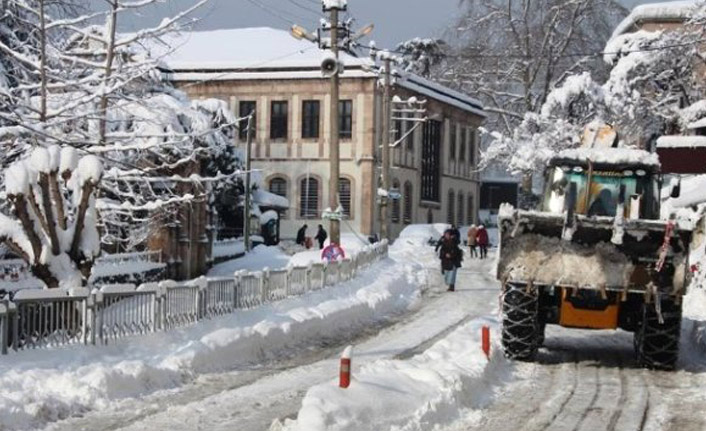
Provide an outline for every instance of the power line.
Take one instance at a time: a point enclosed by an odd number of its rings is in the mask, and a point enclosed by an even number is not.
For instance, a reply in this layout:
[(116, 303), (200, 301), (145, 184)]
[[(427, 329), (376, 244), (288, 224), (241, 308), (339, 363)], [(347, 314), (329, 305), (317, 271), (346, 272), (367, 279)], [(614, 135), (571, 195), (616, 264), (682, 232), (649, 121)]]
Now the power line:
[(323, 12), (315, 10), (307, 6), (303, 5), (299, 3), (295, 0), (287, 0), (291, 3), (301, 9), (309, 12), (317, 16), (317, 17), (321, 17)]
[[(546, 54), (532, 54), (528, 55), (516, 54), (474, 54), (446, 55), (445, 58), (462, 59), (498, 59), (503, 58), (524, 59), (549, 58), (555, 59), (560, 58), (591, 57), (599, 57), (609, 55), (617, 55), (634, 53), (663, 51), (691, 46), (703, 43), (705, 39), (677, 44), (667, 45), (629, 50), (624, 50), (612, 52), (607, 51), (584, 53), (571, 53), (553, 56)], [(388, 52), (403, 55), (408, 53), (395, 49), (385, 49), (358, 44), (357, 47), (367, 49), (374, 52)]]

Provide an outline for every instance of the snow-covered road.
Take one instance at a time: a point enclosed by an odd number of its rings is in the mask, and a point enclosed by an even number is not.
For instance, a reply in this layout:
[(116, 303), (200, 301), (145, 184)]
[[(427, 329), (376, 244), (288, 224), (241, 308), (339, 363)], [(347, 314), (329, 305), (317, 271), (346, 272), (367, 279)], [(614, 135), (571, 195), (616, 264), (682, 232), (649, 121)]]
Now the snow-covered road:
[(51, 425), (49, 430), (132, 430), (153, 429), (192, 430), (196, 429), (245, 431), (267, 429), (273, 421), (296, 416), (307, 389), (313, 385), (329, 381), (338, 375), (338, 356), (345, 345), (351, 343), (355, 345), (354, 368), (385, 358), (407, 358), (426, 348), (434, 341), (448, 334), (449, 330), (497, 308), (497, 285), (488, 273), (492, 261), (473, 261), (460, 275), (459, 289), (452, 294), (443, 291), (441, 285), (428, 290), (414, 310), (383, 325), (367, 328), (363, 333), (342, 335), (338, 342), (312, 346), (296, 352), (296, 357), (281, 358), (254, 369), (241, 369), (226, 373), (203, 375), (192, 383), (174, 391), (163, 391), (138, 400), (129, 400), (119, 404), (116, 408), (87, 414), (83, 417), (70, 419)]
[[(536, 363), (509, 362), (503, 358), (496, 343), (489, 367), (477, 351), (479, 324), (490, 324), (497, 343), (498, 284), (489, 273), (493, 261), (466, 261), (455, 294), (443, 291), (434, 261), (426, 255), (427, 269), (435, 283), (409, 311), (351, 331), (337, 329), (337, 337), (273, 352), (258, 365), (238, 366), (231, 371), (199, 375), (183, 386), (117, 402), (103, 408), (48, 425), (47, 430), (132, 430), (155, 429), (184, 430), (353, 430), (360, 431), (390, 429), (411, 431), (532, 430), (706, 430), (706, 390), (706, 361), (703, 348), (693, 344), (697, 326), (702, 332), (705, 326), (687, 312), (682, 335), (682, 354), (677, 372), (657, 372), (635, 368), (631, 334), (620, 331), (581, 331), (549, 326), (546, 341)], [(339, 354), (347, 344), (354, 344), (352, 389), (342, 391), (335, 387)], [(443, 395), (418, 406), (424, 390), (410, 389), (398, 375), (374, 387), (387, 372), (406, 374), (421, 387), (432, 381), (430, 394)], [(340, 416), (324, 426), (310, 428), (303, 416), (311, 419), (313, 413), (327, 420)], [(372, 407), (362, 394), (383, 395), (384, 402)], [(706, 292), (698, 292), (693, 303), (706, 304)], [(429, 368), (429, 376), (419, 375), (419, 365)], [(320, 404), (321, 397), (334, 394), (326, 406)], [(376, 425), (390, 416), (389, 424), (381, 428)], [(434, 358), (458, 363), (435, 363)], [(409, 417), (400, 420), (400, 411)]]
[[(706, 415), (703, 410), (706, 400), (706, 362), (694, 346), (688, 344), (689, 334), (685, 333), (682, 339), (682, 358), (679, 372), (660, 372), (636, 368), (634, 364), (631, 334), (623, 332), (598, 332), (570, 330), (548, 326), (546, 347), (540, 350), (537, 363), (516, 363), (514, 379), (496, 394), (496, 402), (475, 416), (475, 421), (453, 428), (460, 430), (666, 430), (694, 431), (706, 429)], [(684, 329), (688, 331), (691, 323), (686, 321)]]

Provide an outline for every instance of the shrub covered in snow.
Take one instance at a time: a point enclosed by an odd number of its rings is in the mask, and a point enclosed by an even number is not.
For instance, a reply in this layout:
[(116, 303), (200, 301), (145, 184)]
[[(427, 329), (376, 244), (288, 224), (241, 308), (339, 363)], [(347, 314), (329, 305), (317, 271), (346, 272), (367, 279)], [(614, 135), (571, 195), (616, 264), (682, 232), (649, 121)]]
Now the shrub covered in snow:
[(75, 287), (83, 285), (89, 276), (95, 259), (100, 254), (100, 244), (97, 226), (97, 215), (94, 194), (103, 174), (102, 164), (96, 156), (88, 155), (78, 158), (75, 148), (52, 146), (48, 148), (39, 147), (33, 150), (29, 157), (13, 163), (6, 171), (5, 191), (13, 209), (14, 219), (0, 213), (0, 239), (28, 263), (33, 274), (49, 287)]

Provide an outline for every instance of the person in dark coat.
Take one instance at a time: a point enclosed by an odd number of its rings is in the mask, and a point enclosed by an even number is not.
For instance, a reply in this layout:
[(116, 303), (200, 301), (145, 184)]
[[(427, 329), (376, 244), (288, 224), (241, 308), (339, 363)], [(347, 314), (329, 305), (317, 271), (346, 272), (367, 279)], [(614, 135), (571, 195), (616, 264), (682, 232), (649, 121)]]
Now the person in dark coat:
[(456, 243), (456, 245), (460, 245), (461, 243), (461, 236), (460, 231), (457, 226), (453, 225), (452, 225), (450, 229), (451, 232)]
[(489, 239), (487, 231), (483, 225), (479, 225), (476, 237), (476, 241), (480, 249), (480, 258), (482, 259), (487, 258), (487, 252), (489, 243)]
[(444, 276), (445, 283), (448, 287), (447, 291), (455, 291), (455, 282), (458, 268), (460, 268), (463, 258), (463, 252), (459, 247), (451, 233), (446, 233), (442, 241), (442, 244), (439, 250), (439, 256)]
[(320, 249), (324, 249), (324, 243), (327, 238), (327, 233), (321, 224), (319, 224), (318, 227), (317, 236), (316, 234), (315, 238), (319, 243)]
[(435, 247), (435, 251), (439, 252), (438, 251), (442, 245), (447, 235), (450, 235), (453, 240), (455, 241), (456, 245), (460, 245), (461, 241), (460, 236), (460, 231), (453, 224), (450, 228), (446, 229), (442, 235), (437, 241)]
[(305, 245), (306, 237), (306, 231), (308, 227), (305, 223), (299, 230), (298, 230), (296, 238), (296, 244), (304, 246)]

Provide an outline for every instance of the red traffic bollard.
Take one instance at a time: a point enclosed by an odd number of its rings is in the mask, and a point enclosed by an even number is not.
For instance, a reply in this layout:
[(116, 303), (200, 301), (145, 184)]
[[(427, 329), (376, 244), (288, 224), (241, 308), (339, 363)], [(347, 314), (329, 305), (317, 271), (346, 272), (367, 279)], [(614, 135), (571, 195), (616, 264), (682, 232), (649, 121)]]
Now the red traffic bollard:
[(352, 346), (348, 346), (344, 351), (341, 357), (340, 362), (340, 366), (339, 387), (344, 388), (348, 388), (350, 384), (351, 370), (351, 364)]
[(482, 349), (487, 358), (489, 359), (490, 351), (490, 330), (488, 326), (484, 325), (482, 328)]

